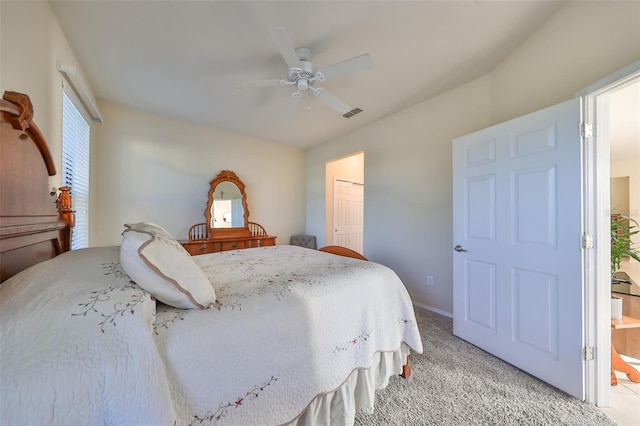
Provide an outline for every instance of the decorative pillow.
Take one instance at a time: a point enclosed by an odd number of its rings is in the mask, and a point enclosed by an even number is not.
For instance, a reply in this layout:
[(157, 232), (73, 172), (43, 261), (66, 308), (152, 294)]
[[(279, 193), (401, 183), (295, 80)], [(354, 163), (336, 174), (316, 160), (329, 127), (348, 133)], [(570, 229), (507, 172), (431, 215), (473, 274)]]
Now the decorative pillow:
[(125, 272), (141, 287), (165, 304), (182, 309), (204, 309), (217, 304), (215, 292), (211, 284), (204, 273), (193, 260), (188, 252), (167, 231), (157, 224), (143, 222), (134, 224), (126, 224), (120, 251), (120, 261)]

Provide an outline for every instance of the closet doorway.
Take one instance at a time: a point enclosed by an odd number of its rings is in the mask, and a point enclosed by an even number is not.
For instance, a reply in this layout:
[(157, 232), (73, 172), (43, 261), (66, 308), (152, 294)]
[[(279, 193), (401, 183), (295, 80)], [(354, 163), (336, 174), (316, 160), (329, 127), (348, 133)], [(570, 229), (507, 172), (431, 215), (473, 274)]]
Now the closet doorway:
[(327, 162), (325, 175), (326, 181), (326, 231), (325, 238), (328, 245), (341, 245), (363, 254), (364, 216), (364, 152), (359, 152), (351, 155)]

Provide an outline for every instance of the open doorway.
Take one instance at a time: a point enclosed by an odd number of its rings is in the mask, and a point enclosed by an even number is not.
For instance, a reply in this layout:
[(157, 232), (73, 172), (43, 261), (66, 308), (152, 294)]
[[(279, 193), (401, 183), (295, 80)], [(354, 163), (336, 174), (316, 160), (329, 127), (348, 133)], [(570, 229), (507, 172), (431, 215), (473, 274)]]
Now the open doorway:
[[(609, 98), (610, 178), (610, 204), (612, 220), (628, 217), (640, 223), (640, 76), (610, 93)], [(620, 361), (640, 372), (640, 329), (630, 323), (640, 320), (640, 263), (630, 258), (624, 258), (615, 277), (624, 279), (625, 283), (612, 285), (612, 295), (622, 300), (624, 318), (622, 324), (613, 328), (611, 332), (612, 347), (617, 351), (611, 355), (620, 369)], [(626, 398), (629, 393), (637, 397), (640, 384), (632, 382), (625, 373), (616, 372), (617, 385), (611, 387), (610, 408), (605, 412), (621, 424), (625, 424), (625, 420), (637, 413), (637, 405)], [(635, 235), (631, 237), (635, 247), (639, 247), (640, 235)], [(606, 324), (608, 318), (603, 318)]]
[[(631, 94), (630, 98), (637, 102), (640, 88), (640, 60), (577, 93), (585, 98), (584, 109), (586, 122), (593, 124), (593, 137), (587, 136), (585, 144), (585, 161), (583, 167), (585, 171), (585, 213), (583, 220), (586, 237), (593, 234), (595, 241), (594, 250), (587, 250), (585, 257), (584, 275), (586, 284), (584, 293), (585, 307), (585, 339), (587, 349), (592, 346), (600, 349), (592, 362), (586, 362), (587, 392), (587, 400), (601, 407), (610, 406), (611, 388), (611, 359), (609, 351), (605, 349), (611, 347), (611, 267), (610, 238), (612, 205), (611, 196), (612, 192), (611, 177), (630, 176), (629, 185), (630, 197), (637, 197), (640, 192), (638, 177), (619, 173), (631, 163), (636, 170), (640, 170), (638, 160), (633, 160), (629, 150), (620, 157), (619, 151), (623, 145), (636, 152), (640, 149), (640, 140), (638, 134), (638, 110), (632, 112), (628, 105), (624, 106), (618, 102), (622, 94)], [(636, 134), (627, 145), (618, 135), (623, 125), (620, 120), (631, 112), (631, 127), (635, 127)], [(639, 215), (638, 206), (634, 207), (630, 199), (630, 215)], [(616, 162), (616, 158), (623, 158), (624, 164)]]
[(326, 199), (326, 216), (325, 237), (327, 244), (341, 245), (363, 254), (364, 192), (364, 152), (359, 152), (351, 155), (327, 162), (325, 175)]

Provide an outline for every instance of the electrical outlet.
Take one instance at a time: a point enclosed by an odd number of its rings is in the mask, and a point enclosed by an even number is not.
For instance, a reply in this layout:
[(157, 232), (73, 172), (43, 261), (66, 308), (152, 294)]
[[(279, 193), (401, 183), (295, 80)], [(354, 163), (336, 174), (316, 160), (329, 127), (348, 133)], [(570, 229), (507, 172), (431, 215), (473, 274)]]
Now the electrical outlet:
[(434, 284), (434, 277), (432, 275), (428, 275), (427, 277), (427, 281), (426, 282), (428, 286), (433, 286)]

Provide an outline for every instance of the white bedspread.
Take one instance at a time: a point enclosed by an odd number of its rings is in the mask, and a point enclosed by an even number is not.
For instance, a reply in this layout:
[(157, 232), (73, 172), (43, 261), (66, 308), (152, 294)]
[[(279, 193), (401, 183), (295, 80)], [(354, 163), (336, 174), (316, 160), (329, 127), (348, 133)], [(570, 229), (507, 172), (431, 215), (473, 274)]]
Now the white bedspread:
[(10, 279), (0, 287), (1, 354), (0, 399), (0, 424), (195, 424), (262, 425), (287, 423), (296, 419), (316, 396), (336, 390), (355, 369), (369, 368), (375, 353), (397, 351), (404, 342), (416, 352), (423, 351), (409, 295), (395, 272), (381, 265), (294, 246), (276, 246), (203, 255), (195, 258), (210, 279), (223, 306), (203, 311), (174, 309), (158, 303), (145, 292), (132, 283), (120, 268), (117, 247), (89, 249), (68, 253)]
[(153, 336), (155, 301), (124, 274), (119, 265), (119, 246), (69, 252), (24, 271), (3, 283), (0, 290), (0, 425), (33, 425), (168, 424), (167, 420), (175, 417), (163, 364), (159, 356)]

